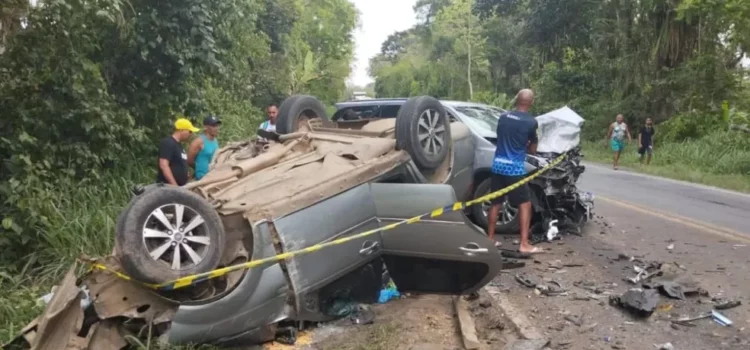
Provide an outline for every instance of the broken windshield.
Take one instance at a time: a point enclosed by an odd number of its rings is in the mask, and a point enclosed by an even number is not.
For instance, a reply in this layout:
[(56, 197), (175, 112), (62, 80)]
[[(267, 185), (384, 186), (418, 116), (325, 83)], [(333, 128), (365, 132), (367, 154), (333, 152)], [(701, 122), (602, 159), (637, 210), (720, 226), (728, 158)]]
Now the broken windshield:
[(482, 130), (482, 132), (488, 132), (494, 134), (497, 128), (499, 116), (504, 112), (499, 109), (489, 107), (471, 106), (456, 106), (455, 108), (458, 112), (467, 117), (467, 122), (471, 123), (475, 127)]

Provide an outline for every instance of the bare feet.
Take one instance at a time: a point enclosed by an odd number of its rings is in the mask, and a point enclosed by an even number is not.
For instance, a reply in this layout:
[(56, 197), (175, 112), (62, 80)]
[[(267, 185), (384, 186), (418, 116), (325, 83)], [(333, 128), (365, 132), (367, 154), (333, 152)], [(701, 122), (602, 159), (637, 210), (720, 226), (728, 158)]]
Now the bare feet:
[(541, 248), (528, 245), (527, 246), (521, 245), (519, 248), (519, 252), (526, 254), (535, 254), (544, 253), (544, 250)]
[(494, 241), (494, 244), (496, 248), (500, 248), (502, 245), (502, 243), (498, 241)]

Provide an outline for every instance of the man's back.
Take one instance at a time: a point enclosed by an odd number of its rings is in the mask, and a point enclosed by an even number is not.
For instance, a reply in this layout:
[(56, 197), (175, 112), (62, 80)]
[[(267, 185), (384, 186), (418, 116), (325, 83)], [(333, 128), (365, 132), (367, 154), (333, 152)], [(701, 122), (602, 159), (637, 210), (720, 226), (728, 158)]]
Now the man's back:
[(529, 142), (534, 143), (538, 142), (536, 132), (538, 125), (537, 121), (532, 116), (525, 112), (517, 111), (513, 111), (502, 114), (498, 120), (497, 135), (497, 147), (493, 164), (493, 172), (497, 174), (514, 176), (519, 175), (525, 175), (525, 169), (524, 164), (526, 157), (526, 150)]

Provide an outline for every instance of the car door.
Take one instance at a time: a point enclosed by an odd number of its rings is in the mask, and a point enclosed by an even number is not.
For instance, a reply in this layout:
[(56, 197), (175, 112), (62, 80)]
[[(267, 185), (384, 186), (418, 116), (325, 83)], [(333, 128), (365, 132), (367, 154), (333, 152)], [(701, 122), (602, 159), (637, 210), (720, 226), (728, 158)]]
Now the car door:
[[(502, 258), (499, 251), (483, 232), (470, 223), (461, 210), (450, 212), (435, 218), (426, 218), (414, 223), (400, 226), (394, 229), (381, 232), (382, 248), (382, 256), (390, 274), (400, 291), (445, 294), (463, 294), (476, 291), (491, 281), (502, 268)], [(396, 222), (429, 212), (439, 207), (452, 206), (456, 198), (453, 188), (449, 185), (433, 184), (392, 184), (376, 183), (370, 185), (372, 195), (381, 227)]]
[[(286, 216), (273, 220), (283, 252), (295, 251), (337, 239), (347, 237), (378, 228), (375, 205), (370, 194), (369, 184), (363, 184)], [(316, 313), (318, 306), (310, 297), (315, 291), (378, 257), (382, 246), (379, 233), (365, 236), (337, 245), (306, 254), (287, 259), (285, 266), (296, 298), (297, 308), (300, 312)]]
[(460, 120), (455, 117), (455, 112), (447, 106), (446, 109), (451, 121), (451, 131), (453, 160), (452, 164), (451, 175), (448, 182), (453, 188), (457, 196), (462, 200), (468, 199), (472, 195), (470, 188), (473, 178), (473, 172), (475, 156), (475, 142), (469, 127)]

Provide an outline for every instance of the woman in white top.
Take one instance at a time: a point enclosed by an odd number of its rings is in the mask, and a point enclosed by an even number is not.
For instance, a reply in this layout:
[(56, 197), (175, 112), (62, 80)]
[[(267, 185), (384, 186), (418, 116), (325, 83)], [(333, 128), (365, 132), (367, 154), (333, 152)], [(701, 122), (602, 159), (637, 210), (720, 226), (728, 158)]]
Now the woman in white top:
[(618, 114), (615, 122), (610, 125), (605, 142), (605, 147), (608, 145), (614, 153), (613, 169), (618, 170), (618, 164), (621, 152), (625, 146), (625, 136), (627, 136), (628, 142), (632, 141), (631, 134), (622, 114)]

